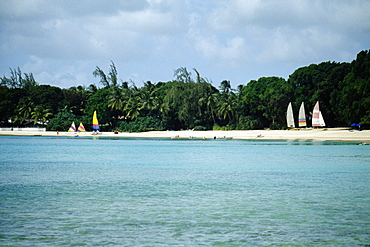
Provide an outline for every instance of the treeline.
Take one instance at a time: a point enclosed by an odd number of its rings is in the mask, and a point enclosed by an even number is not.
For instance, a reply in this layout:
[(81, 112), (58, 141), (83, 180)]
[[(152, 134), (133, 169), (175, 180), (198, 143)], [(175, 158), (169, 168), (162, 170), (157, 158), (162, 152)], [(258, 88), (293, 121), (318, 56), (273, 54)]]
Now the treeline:
[(229, 80), (222, 81), (217, 89), (207, 78), (202, 77), (196, 69), (189, 71), (185, 68), (175, 70), (173, 81), (153, 83), (149, 81), (139, 88), (133, 83), (120, 81), (113, 61), (107, 74), (97, 66), (93, 73), (96, 78), (100, 79), (101, 88), (92, 83), (89, 87), (81, 86), (64, 89), (48, 85), (38, 85), (32, 74), (22, 73), (20, 69), (10, 71), (10, 77), (2, 76), (0, 88), (0, 119), (2, 127), (46, 125), (48, 130), (66, 131), (72, 122), (84, 124), (87, 130), (91, 130), (92, 114), (96, 111), (103, 131), (133, 131), (194, 129), (198, 130), (217, 129), (230, 130), (259, 129), (263, 128), (282, 129), (286, 127), (285, 116), (288, 103), (292, 102), (296, 117), (301, 101), (305, 102), (308, 123), (310, 124), (311, 112), (316, 101), (320, 101), (320, 107), (327, 125), (331, 127), (348, 126), (352, 123), (370, 124), (370, 49), (359, 53), (354, 61), (350, 63), (325, 62), (304, 67), (298, 69), (286, 79), (277, 77), (263, 77), (232, 89)]

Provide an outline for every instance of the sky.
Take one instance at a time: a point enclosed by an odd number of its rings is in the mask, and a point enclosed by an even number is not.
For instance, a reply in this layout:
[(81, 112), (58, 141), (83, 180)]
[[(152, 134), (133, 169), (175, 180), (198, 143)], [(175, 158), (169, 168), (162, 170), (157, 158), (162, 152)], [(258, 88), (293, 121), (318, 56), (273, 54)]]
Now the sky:
[(161, 81), (165, 82), (175, 79), (174, 70), (185, 66), (195, 77), (194, 68), (218, 88), (222, 80), (229, 80), (233, 88), (264, 76), (278, 76), (286, 79), (298, 68), (327, 61), (344, 62), (351, 62), (361, 50), (370, 50), (370, 0), (180, 0), (46, 0), (0, 0), (0, 76), (10, 77), (10, 68), (15, 69), (19, 67), (23, 73), (32, 73), (39, 84), (46, 84), (66, 88), (81, 85), (88, 86), (93, 83), (102, 86), (92, 73), (98, 66), (107, 73), (112, 60), (117, 68), (119, 78), (123, 81), (128, 81), (140, 87), (147, 81), (155, 83)]

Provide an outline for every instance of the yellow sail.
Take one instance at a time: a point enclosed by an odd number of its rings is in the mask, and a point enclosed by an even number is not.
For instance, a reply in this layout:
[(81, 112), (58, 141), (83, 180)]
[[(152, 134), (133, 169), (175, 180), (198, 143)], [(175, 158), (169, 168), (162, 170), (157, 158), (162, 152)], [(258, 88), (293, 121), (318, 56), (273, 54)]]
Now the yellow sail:
[(93, 120), (93, 129), (94, 131), (98, 131), (100, 130), (98, 122), (97, 115), (96, 111), (94, 111)]
[(82, 123), (82, 121), (79, 126), (77, 131), (80, 132), (85, 132), (86, 131)]

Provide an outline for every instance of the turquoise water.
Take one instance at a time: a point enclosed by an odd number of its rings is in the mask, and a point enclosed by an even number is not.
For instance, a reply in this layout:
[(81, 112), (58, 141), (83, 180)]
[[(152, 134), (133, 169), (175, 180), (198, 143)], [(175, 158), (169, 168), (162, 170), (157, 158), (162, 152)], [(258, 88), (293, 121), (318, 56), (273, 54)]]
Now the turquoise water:
[(228, 140), (204, 140), (116, 139), (21, 137), (1, 136), (0, 141), (0, 246), (74, 246), (78, 245), (99, 246), (366, 246), (370, 244), (370, 146), (359, 146), (352, 143), (334, 142), (263, 141)]

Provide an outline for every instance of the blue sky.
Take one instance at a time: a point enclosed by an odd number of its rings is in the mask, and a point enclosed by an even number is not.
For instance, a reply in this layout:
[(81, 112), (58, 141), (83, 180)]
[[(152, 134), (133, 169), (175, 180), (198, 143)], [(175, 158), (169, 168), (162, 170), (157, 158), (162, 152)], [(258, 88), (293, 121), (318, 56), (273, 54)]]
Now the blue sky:
[(195, 68), (218, 88), (222, 80), (230, 80), (233, 88), (264, 76), (278, 76), (287, 79), (297, 68), (325, 61), (349, 62), (355, 59), (357, 53), (370, 48), (370, 0), (224, 0), (112, 0), (108, 1), (34, 0), (21, 1), (15, 0), (1, 0), (0, 7), (0, 75), (10, 76), (10, 68), (21, 68), (22, 72), (33, 73), (36, 80), (41, 84), (47, 84), (65, 88), (81, 85), (99, 84), (99, 79), (93, 77), (92, 73), (97, 65), (107, 73), (111, 60), (115, 62), (120, 80), (133, 82), (138, 86), (142, 86), (144, 81), (150, 80), (154, 82), (174, 80), (173, 71), (180, 67), (185, 67), (190, 71)]

